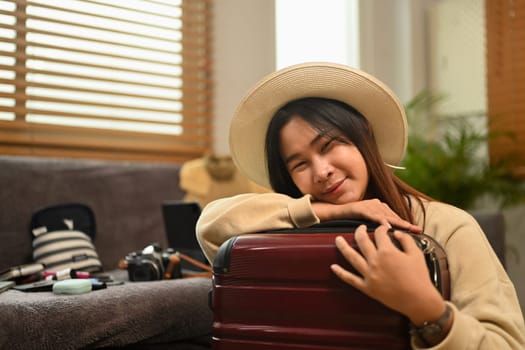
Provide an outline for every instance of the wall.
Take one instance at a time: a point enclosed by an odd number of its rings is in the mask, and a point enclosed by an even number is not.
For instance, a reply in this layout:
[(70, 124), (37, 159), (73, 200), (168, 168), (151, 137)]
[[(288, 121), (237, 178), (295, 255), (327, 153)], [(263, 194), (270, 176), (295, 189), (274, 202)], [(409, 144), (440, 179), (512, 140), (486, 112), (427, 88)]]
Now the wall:
[(228, 137), (230, 120), (236, 106), (240, 99), (252, 85), (263, 76), (275, 70), (275, 35), (274, 2), (267, 0), (217, 0), (215, 4), (214, 35), (214, 72), (215, 86), (214, 109), (215, 114), (214, 137), (214, 151), (218, 154), (229, 154)]
[(409, 100), (427, 86), (427, 78), (425, 69), (426, 56), (425, 39), (425, 17), (423, 13), (429, 0), (392, 0), (388, 1), (378, 0), (360, 1), (360, 47), (361, 53), (360, 58), (361, 68), (383, 80), (399, 97), (403, 103)]
[(429, 52), (428, 67), (430, 88), (434, 91), (446, 93), (445, 99), (436, 106), (441, 114), (452, 115), (486, 115), (487, 108), (486, 67), (485, 45), (485, 14), (483, 1), (459, 0), (444, 0), (430, 7), (427, 15), (428, 21)]

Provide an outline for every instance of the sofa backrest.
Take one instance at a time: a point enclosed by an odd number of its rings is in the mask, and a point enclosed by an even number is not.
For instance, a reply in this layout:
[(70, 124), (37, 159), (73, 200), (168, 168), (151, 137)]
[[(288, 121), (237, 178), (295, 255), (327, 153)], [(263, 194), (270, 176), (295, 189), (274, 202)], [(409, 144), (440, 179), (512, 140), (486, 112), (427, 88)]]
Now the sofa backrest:
[(32, 213), (45, 206), (71, 202), (87, 204), (91, 207), (95, 215), (97, 230), (95, 245), (105, 270), (116, 268), (120, 259), (130, 252), (141, 249), (153, 242), (159, 242), (166, 248), (166, 241), (160, 204), (165, 200), (182, 199), (185, 193), (179, 186), (179, 164), (144, 163), (32, 157), (0, 156), (0, 270), (7, 267), (32, 262), (32, 238), (28, 228)]
[(488, 240), (503, 266), (506, 267), (506, 233), (505, 218), (502, 212), (498, 210), (473, 210), (471, 213), (475, 219), (476, 219), (486, 235)]

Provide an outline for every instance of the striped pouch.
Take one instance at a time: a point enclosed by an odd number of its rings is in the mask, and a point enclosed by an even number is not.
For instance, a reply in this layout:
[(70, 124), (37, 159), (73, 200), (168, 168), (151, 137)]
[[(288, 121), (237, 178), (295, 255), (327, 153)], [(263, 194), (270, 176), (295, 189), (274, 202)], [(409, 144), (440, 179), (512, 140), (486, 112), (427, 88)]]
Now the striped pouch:
[(95, 214), (88, 205), (80, 203), (65, 203), (63, 204), (53, 205), (38, 209), (32, 216), (30, 226), (33, 237), (33, 258), (35, 262), (44, 264), (47, 271), (59, 271), (67, 268), (90, 272), (102, 271), (102, 265), (95, 248), (94, 243), (96, 232)]
[(43, 227), (33, 230), (35, 237), (33, 241), (33, 258), (36, 263), (41, 263), (45, 265), (45, 269), (49, 271), (58, 271), (68, 268), (90, 272), (102, 271), (102, 265), (91, 239), (88, 235), (80, 231), (74, 230), (61, 230), (49, 232)]

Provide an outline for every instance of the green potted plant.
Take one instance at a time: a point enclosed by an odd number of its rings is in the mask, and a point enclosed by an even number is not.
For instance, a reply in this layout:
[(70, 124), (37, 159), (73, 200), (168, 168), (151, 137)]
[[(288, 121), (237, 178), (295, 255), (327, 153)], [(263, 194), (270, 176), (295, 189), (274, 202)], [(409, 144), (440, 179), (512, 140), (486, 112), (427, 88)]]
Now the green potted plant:
[(406, 155), (402, 164), (406, 168), (395, 172), (399, 177), (412, 186), (435, 199), (457, 206), (466, 210), (479, 209), (488, 198), (492, 205), (500, 209), (507, 206), (525, 201), (525, 183), (521, 180), (514, 178), (506, 166), (506, 162), (491, 163), (482, 150), (486, 150), (487, 142), (490, 137), (500, 137), (478, 129), (472, 121), (465, 117), (439, 117), (432, 113), (432, 107), (444, 97), (421, 92), (405, 106), (411, 130)]

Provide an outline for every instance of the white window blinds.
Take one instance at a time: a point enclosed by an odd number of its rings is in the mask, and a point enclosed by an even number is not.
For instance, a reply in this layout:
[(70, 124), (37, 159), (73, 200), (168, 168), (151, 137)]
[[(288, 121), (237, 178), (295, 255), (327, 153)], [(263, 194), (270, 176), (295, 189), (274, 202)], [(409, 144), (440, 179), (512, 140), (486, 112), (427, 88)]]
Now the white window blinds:
[(132, 0), (122, 1), (100, 0), (39, 0), (33, 1), (13, 0), (0, 2), (0, 153), (139, 160), (181, 161), (197, 157), (209, 150), (211, 134), (211, 98), (212, 94), (210, 54), (211, 42), (211, 0), (172, 0), (158, 1)]

